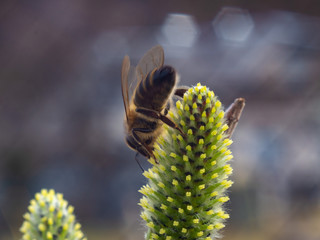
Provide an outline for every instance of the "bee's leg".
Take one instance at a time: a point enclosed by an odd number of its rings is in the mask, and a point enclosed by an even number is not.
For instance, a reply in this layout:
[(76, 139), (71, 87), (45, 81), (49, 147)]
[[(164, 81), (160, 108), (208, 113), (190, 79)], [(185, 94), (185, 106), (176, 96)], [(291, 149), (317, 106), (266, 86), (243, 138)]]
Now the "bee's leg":
[[(182, 99), (184, 94), (188, 89), (188, 87), (180, 86), (175, 89), (174, 96), (179, 97), (177, 98)], [(164, 115), (166, 116), (170, 109), (170, 108), (173, 103), (172, 99), (170, 99), (167, 104), (164, 110)]]
[(171, 100), (169, 100), (164, 110), (164, 115), (166, 116), (168, 113), (170, 109), (172, 102), (171, 104)]
[(152, 129), (144, 128), (133, 128), (131, 132), (132, 132), (132, 135), (136, 141), (137, 142), (138, 142), (143, 149), (144, 150), (150, 155), (148, 156), (147, 156), (144, 154), (142, 154), (149, 158), (152, 157), (155, 161), (157, 164), (158, 162), (155, 157), (153, 153), (153, 151), (149, 146), (142, 142), (140, 138), (136, 133), (137, 132), (149, 133), (153, 131)]
[(178, 130), (184, 137), (185, 135), (178, 125), (177, 125), (171, 120), (169, 118), (154, 110), (143, 108), (136, 108), (136, 112), (140, 113), (144, 115), (152, 118), (161, 120), (163, 122), (169, 126), (173, 128)]
[(227, 129), (226, 133), (228, 138), (232, 138), (231, 137), (237, 125), (244, 107), (245, 105), (245, 99), (243, 98), (238, 98), (234, 100), (234, 101), (228, 108), (226, 111), (225, 118), (226, 118), (226, 122), (229, 128)]
[(135, 156), (135, 159), (139, 166), (143, 173), (145, 171), (141, 165), (138, 158), (139, 152), (137, 152)]
[(178, 96), (182, 98), (183, 98), (184, 93), (188, 90), (188, 87), (184, 86), (180, 86), (176, 88), (175, 91), (174, 95)]

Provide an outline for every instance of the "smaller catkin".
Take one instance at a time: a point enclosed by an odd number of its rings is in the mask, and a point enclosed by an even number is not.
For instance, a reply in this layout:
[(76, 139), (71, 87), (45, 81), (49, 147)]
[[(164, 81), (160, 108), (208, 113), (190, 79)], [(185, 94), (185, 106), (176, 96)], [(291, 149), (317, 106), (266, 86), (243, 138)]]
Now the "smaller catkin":
[(143, 209), (141, 216), (146, 223), (148, 229), (145, 239), (158, 239), (169, 240), (186, 239), (190, 240), (197, 239), (211, 240), (218, 236), (218, 231), (224, 227), (224, 221), (230, 216), (223, 210), (223, 204), (229, 200), (226, 191), (233, 183), (228, 177), (233, 172), (229, 162), (233, 157), (229, 148), (233, 140), (226, 138), (225, 131), (229, 128), (225, 122), (224, 113), (221, 103), (212, 91), (206, 87), (199, 84), (185, 92), (183, 99), (176, 102), (176, 109), (169, 112), (169, 117), (180, 126), (185, 135), (183, 136), (176, 130), (165, 126), (165, 132), (157, 141), (154, 152), (159, 164), (150, 159), (153, 167), (142, 174), (148, 179), (148, 183), (139, 190), (143, 195), (139, 203)]
[(35, 193), (35, 198), (31, 200), (28, 208), (28, 212), (23, 215), (25, 220), (20, 230), (23, 234), (22, 239), (26, 240), (86, 240), (81, 230), (81, 225), (77, 223), (73, 211), (74, 210), (73, 206), (69, 205), (67, 201), (63, 199), (63, 195), (52, 190), (43, 189), (40, 193)]

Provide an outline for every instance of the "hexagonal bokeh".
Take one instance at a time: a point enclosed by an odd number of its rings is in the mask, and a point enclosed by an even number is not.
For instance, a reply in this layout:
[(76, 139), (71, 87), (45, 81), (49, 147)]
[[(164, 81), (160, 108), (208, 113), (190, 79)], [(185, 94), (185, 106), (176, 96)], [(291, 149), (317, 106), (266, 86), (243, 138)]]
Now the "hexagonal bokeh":
[(221, 10), (213, 21), (212, 24), (215, 32), (218, 37), (223, 40), (238, 43), (243, 42), (247, 39), (254, 27), (254, 23), (248, 11), (243, 9), (237, 8), (226, 7)]
[(161, 29), (163, 36), (168, 43), (174, 45), (178, 46), (191, 47), (194, 43), (197, 38), (198, 34), (198, 28), (192, 16), (185, 14), (169, 14), (166, 19)]

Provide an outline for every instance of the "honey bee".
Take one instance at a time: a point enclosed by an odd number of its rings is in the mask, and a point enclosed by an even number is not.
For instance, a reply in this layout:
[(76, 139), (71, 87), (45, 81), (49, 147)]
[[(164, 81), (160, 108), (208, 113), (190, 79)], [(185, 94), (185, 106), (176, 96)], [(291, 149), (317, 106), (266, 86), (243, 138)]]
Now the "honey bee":
[[(155, 141), (163, 131), (163, 123), (177, 130), (184, 135), (179, 126), (166, 116), (170, 108), (171, 97), (174, 95), (182, 97), (187, 88), (181, 87), (177, 87), (178, 78), (175, 69), (170, 66), (164, 66), (164, 52), (162, 46), (158, 45), (149, 50), (142, 58), (135, 69), (131, 67), (129, 57), (125, 56), (122, 64), (121, 81), (122, 94), (125, 111), (125, 121), (126, 136), (125, 140), (128, 146), (145, 157), (152, 158), (157, 162), (153, 153)], [(129, 97), (129, 81), (134, 80), (129, 78), (132, 71), (137, 83), (130, 99)]]

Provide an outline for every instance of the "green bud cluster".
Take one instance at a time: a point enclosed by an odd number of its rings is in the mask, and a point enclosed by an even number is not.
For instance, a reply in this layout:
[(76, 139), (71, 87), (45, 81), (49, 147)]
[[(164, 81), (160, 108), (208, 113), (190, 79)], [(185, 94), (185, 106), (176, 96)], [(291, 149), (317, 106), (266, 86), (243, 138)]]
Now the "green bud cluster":
[(183, 100), (176, 102), (176, 110), (168, 112), (170, 117), (182, 130), (184, 135), (172, 128), (165, 126), (165, 133), (156, 141), (154, 154), (159, 164), (151, 158), (152, 168), (142, 174), (148, 179), (148, 183), (139, 190), (144, 195), (139, 202), (143, 209), (141, 216), (146, 223), (148, 230), (146, 234), (146, 239), (173, 240), (181, 239), (196, 240), (211, 240), (218, 236), (218, 231), (224, 227), (224, 220), (230, 217), (223, 209), (223, 204), (229, 200), (226, 191), (233, 183), (228, 177), (232, 172), (232, 168), (228, 163), (233, 157), (229, 148), (232, 142), (225, 133), (229, 126), (225, 123), (224, 113), (221, 103), (217, 98), (213, 91), (209, 91), (206, 87), (200, 84), (190, 89), (184, 94)]
[(31, 200), (28, 209), (29, 210), (24, 216), (25, 221), (20, 229), (23, 235), (22, 240), (86, 240), (81, 230), (81, 225), (77, 223), (73, 211), (74, 210), (73, 206), (69, 205), (67, 201), (63, 199), (63, 195), (55, 192), (56, 191), (44, 189), (39, 193), (35, 193), (35, 198)]

